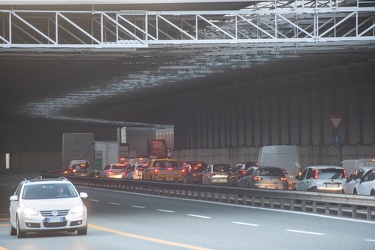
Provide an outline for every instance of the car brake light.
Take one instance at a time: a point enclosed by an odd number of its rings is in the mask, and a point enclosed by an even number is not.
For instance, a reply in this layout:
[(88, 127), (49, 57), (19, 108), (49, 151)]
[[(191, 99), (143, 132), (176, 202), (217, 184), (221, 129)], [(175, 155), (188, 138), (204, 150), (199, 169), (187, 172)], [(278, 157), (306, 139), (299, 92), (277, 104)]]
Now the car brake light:
[(279, 179), (282, 181), (286, 181), (288, 179), (285, 177), (280, 177)]
[(138, 175), (138, 170), (135, 170), (135, 174)]
[(112, 171), (107, 172), (110, 174), (114, 174), (114, 172)]
[(197, 170), (199, 168), (195, 167), (194, 166), (194, 170)]
[(315, 169), (313, 177), (313, 179), (318, 179), (319, 171), (318, 169)]
[(260, 181), (264, 179), (261, 177), (256, 176), (252, 179), (255, 181)]
[(215, 175), (215, 172), (211, 172), (210, 174), (211, 176)]
[(344, 169), (344, 178), (348, 178), (348, 177), (346, 169)]
[(167, 170), (168, 171), (172, 171), (174, 169), (172, 167), (168, 167)]
[(246, 170), (243, 170), (241, 171), (242, 173), (243, 176), (246, 172)]
[(221, 169), (220, 172), (224, 172), (224, 169)]
[(72, 172), (74, 173), (78, 170), (75, 169), (73, 169)]
[(158, 174), (158, 169), (156, 167), (154, 170), (154, 175), (157, 176)]

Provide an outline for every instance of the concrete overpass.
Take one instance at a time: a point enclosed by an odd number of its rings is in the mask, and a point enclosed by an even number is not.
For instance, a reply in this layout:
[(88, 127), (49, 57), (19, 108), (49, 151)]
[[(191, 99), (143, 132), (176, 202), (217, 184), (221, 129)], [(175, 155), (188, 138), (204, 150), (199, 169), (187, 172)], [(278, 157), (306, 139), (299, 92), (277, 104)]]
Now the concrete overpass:
[[(260, 146), (271, 144), (298, 144), (304, 165), (320, 163), (337, 164), (342, 158), (374, 157), (375, 125), (374, 97), (374, 8), (371, 1), (235, 1), (153, 1), (153, 5), (146, 1), (75, 1), (68, 5), (59, 1), (17, 1), (1, 2), (0, 74), (2, 90), (0, 94), (1, 112), (1, 154), (13, 153), (15, 168), (22, 168), (25, 162), (37, 165), (58, 165), (62, 132), (96, 131), (100, 140), (117, 139), (116, 128), (121, 126), (160, 127), (173, 126), (175, 133), (175, 155), (179, 160), (200, 159), (233, 163), (240, 160), (255, 160)], [(339, 132), (343, 145), (342, 152), (332, 145), (332, 129), (328, 117), (334, 115), (344, 116)], [(39, 160), (38, 155), (49, 161)]]

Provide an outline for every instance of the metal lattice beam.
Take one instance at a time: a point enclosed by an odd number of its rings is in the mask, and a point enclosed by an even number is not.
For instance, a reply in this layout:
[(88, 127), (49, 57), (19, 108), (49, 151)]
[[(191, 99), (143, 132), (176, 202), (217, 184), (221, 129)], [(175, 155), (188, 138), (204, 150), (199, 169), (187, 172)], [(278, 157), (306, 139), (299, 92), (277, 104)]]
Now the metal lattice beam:
[(359, 42), (372, 43), (375, 39), (375, 7), (369, 7), (368, 1), (358, 1), (356, 6), (340, 6), (337, 2), (329, 1), (278, 1), (255, 5), (251, 8), (235, 11), (53, 11), (39, 10), (0, 10), (0, 48), (100, 48), (122, 49), (127, 48), (146, 48), (154, 46), (162, 46), (189, 44), (195, 46), (206, 44), (257, 44), (310, 43), (317, 44), (331, 42), (338, 44), (345, 44)]

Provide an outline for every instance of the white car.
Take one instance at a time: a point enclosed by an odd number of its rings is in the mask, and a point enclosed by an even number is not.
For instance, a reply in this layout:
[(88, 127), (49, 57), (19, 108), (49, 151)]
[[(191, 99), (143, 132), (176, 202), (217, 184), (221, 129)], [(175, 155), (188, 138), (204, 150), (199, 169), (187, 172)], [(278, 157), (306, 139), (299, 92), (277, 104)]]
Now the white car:
[(122, 163), (118, 163), (116, 164), (109, 164), (104, 167), (104, 169), (99, 171), (99, 177), (104, 178), (121, 178), (123, 177), (123, 173), (126, 169), (127, 165)]
[(56, 179), (43, 179), (40, 177), (35, 179), (22, 181), (18, 186), (14, 194), (10, 198), (10, 205), (9, 209), (10, 215), (10, 224), (9, 222), (10, 235), (17, 235), (18, 238), (26, 237), (27, 233), (32, 232), (59, 231), (69, 231), (67, 232), (77, 231), (78, 235), (87, 235), (87, 210), (81, 199), (87, 197), (87, 193), (82, 192), (78, 193), (76, 189), (72, 183), (63, 177)]
[(126, 178), (130, 179), (141, 180), (142, 180), (142, 174), (145, 167), (143, 164), (136, 164), (138, 165), (133, 165), (128, 168)]
[(375, 168), (372, 168), (364, 174), (356, 186), (353, 191), (353, 194), (366, 195), (368, 195), (375, 196)]
[(301, 176), (297, 176), (297, 182), (294, 190), (303, 191), (327, 192), (332, 193), (342, 193), (343, 181), (344, 178), (347, 178), (346, 170), (344, 168), (336, 166), (309, 166), (302, 172)]
[(359, 169), (358, 169), (351, 173), (347, 179), (343, 182), (343, 188), (342, 193), (347, 194), (354, 194), (354, 190), (358, 190), (358, 186), (364, 174), (368, 172), (368, 171), (372, 169), (371, 167), (364, 167)]

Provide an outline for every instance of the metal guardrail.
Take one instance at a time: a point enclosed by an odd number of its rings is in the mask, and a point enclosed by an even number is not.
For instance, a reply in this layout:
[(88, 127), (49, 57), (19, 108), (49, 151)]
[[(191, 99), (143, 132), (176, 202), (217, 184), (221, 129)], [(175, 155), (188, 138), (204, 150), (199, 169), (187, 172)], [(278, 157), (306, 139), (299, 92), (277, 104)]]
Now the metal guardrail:
[[(284, 190), (270, 190), (221, 186), (213, 186), (185, 184), (172, 182), (139, 181), (123, 179), (112, 179), (84, 177), (66, 176), (74, 185), (89, 187), (108, 189), (147, 194), (165, 196), (212, 201), (235, 204), (247, 205), (257, 207), (286, 210), (329, 215), (374, 221), (375, 219), (375, 197), (371, 196), (365, 196), (341, 194), (334, 194), (311, 192), (292, 191)], [(43, 178), (57, 177), (60, 175), (42, 173)]]

